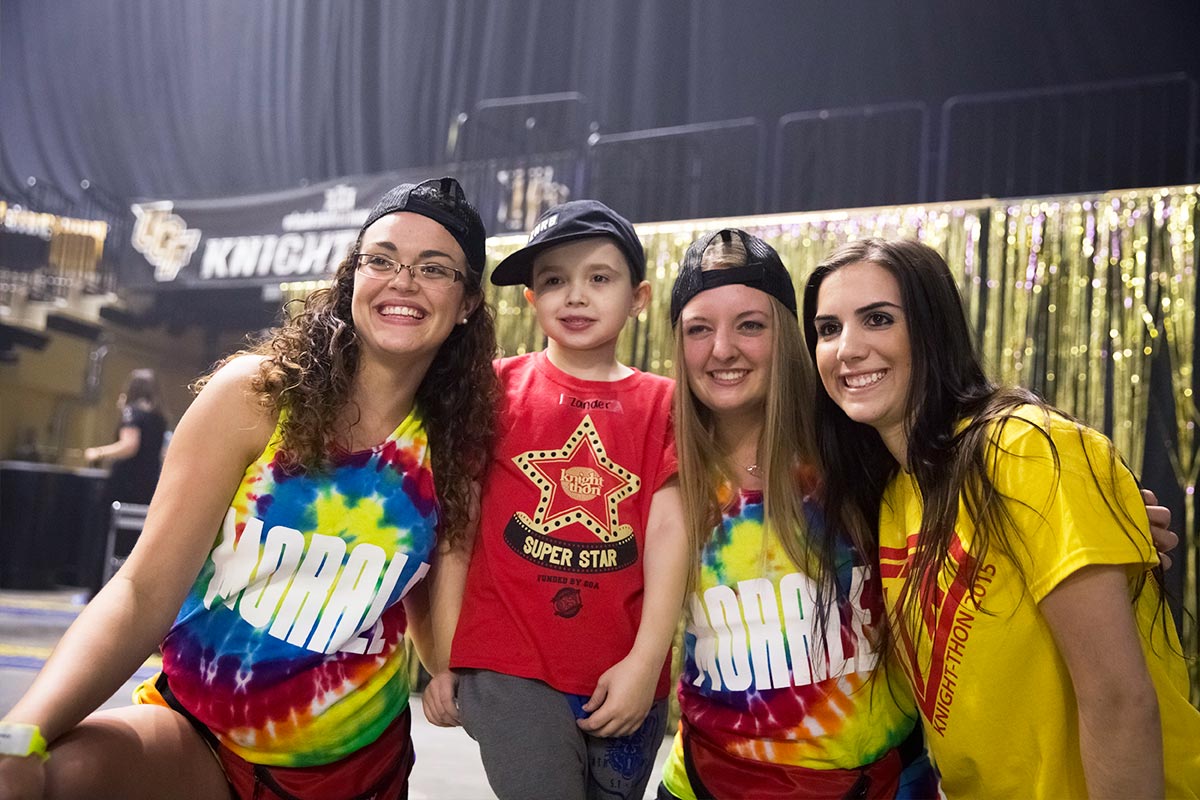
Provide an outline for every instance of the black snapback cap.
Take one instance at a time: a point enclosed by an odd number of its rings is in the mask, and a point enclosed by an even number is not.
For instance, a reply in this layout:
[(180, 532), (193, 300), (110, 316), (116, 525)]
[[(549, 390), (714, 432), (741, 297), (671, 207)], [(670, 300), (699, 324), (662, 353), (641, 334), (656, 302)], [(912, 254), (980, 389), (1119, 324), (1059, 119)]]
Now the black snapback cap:
[(360, 229), (357, 248), (366, 229), (380, 218), (392, 213), (409, 212), (428, 217), (445, 227), (463, 250), (469, 268), (476, 277), (481, 279), (486, 261), (486, 231), (479, 213), (467, 199), (459, 182), (450, 176), (411, 184), (400, 184), (384, 194), (371, 211)]
[(646, 265), (643, 247), (631, 223), (625, 218), (601, 202), (593, 200), (575, 200), (555, 206), (540, 214), (530, 234), (526, 246), (505, 258), (491, 272), (490, 280), (495, 286), (529, 285), (532, 280), (533, 261), (537, 254), (551, 247), (580, 239), (603, 236), (613, 239), (626, 258), (635, 286), (645, 279)]
[[(797, 315), (797, 300), (791, 277), (776, 250), (763, 240), (740, 229), (724, 229), (694, 241), (687, 250), (681, 264), (671, 293), (670, 314), (672, 326), (677, 324), (683, 308), (689, 301), (702, 292), (719, 286), (735, 284), (744, 285), (763, 291), (777, 300), (795, 316)], [(746, 254), (744, 263), (705, 270), (701, 268), (704, 254), (718, 238), (728, 243), (736, 236), (741, 240)]]

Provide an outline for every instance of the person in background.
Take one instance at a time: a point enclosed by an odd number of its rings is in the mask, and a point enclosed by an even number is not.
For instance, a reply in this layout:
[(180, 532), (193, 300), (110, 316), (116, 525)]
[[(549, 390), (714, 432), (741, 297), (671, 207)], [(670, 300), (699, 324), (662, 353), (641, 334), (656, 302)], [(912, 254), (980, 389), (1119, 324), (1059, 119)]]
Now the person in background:
[(448, 670), (435, 675), (423, 698), (427, 717), (437, 725), (460, 724), (478, 742), (490, 786), (502, 800), (624, 798), (641, 800), (665, 727), (669, 686), (669, 651), (681, 605), (687, 558), (671, 437), (671, 380), (622, 365), (616, 358), (617, 340), (627, 321), (641, 313), (649, 298), (643, 249), (630, 222), (600, 202), (579, 200), (552, 207), (537, 220), (527, 246), (505, 259), (491, 272), (494, 285), (522, 285), (548, 343), (545, 350), (496, 361), (505, 394), (497, 422), (498, 443), (482, 487), (480, 530), (474, 547), (442, 554), (434, 588), (439, 643), (454, 638)]
[[(1200, 791), (1200, 713), (1188, 703), (1188, 674), (1171, 614), (1163, 602), (1155, 551), (1136, 481), (1108, 440), (1025, 390), (1000, 387), (988, 380), (978, 359), (953, 275), (938, 252), (918, 242), (871, 239), (849, 244), (833, 253), (808, 277), (804, 303), (804, 330), (820, 376), (816, 418), (820, 456), (826, 468), (824, 503), (830, 522), (851, 531), (861, 550), (878, 550), (890, 652), (909, 681), (947, 797), (1196, 797)], [(825, 561), (836, 555), (832, 542), (825, 542)]]
[(149, 504), (159, 477), (164, 439), (167, 428), (167, 421), (156, 375), (152, 369), (134, 369), (130, 374), (125, 387), (118, 399), (118, 407), (121, 415), (116, 441), (110, 444), (85, 449), (84, 458), (89, 462), (112, 462), (105, 494), (109, 502)]
[[(696, 240), (687, 251), (671, 295), (671, 319), (676, 341), (676, 430), (681, 487), (692, 554), (692, 582), (685, 613), (684, 660), (679, 686), (681, 722), (658, 789), (660, 800), (707, 798), (879, 798), (936, 796), (936, 779), (923, 753), (910, 692), (880, 664), (875, 645), (882, 604), (872, 552), (863, 552), (825, 520), (814, 443), (812, 399), (815, 377), (801, 336), (792, 281), (774, 248), (741, 230), (729, 229)], [(836, 548), (831, 559), (820, 559), (824, 541)]]
[[(428, 599), (423, 582), (439, 537), (454, 542), (472, 525), (474, 491), (489, 454), (497, 387), (491, 362), (495, 354), (494, 320), (481, 298), (486, 231), (455, 179), (443, 178), (394, 187), (373, 208), (329, 288), (311, 294), (301, 313), (252, 350), (233, 356), (211, 374), (177, 427), (143, 532), (129, 559), (68, 630), (30, 688), (0, 725), (0, 798), (255, 798), (405, 798), (412, 762), (406, 634), (429, 659)], [(163, 673), (138, 687), (135, 706), (94, 713), (161, 642)]]

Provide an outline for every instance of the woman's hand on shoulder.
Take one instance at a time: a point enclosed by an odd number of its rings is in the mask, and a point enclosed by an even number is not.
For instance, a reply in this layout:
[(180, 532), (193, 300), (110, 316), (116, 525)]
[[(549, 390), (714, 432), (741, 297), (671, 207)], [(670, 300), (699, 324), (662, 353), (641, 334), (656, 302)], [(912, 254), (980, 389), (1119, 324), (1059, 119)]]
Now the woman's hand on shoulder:
[(1145, 504), (1150, 528), (1150, 533), (1155, 547), (1158, 552), (1161, 566), (1163, 570), (1169, 569), (1173, 563), (1169, 553), (1179, 545), (1179, 536), (1170, 530), (1171, 518), (1171, 512), (1169, 508), (1158, 504), (1157, 497), (1153, 491), (1146, 489), (1141, 489), (1141, 495)]

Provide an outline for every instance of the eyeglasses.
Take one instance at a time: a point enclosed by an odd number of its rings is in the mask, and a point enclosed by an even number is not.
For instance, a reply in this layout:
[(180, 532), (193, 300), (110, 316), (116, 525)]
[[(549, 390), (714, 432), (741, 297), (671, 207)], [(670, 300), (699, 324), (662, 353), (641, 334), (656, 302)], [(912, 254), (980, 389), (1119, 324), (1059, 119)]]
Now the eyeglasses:
[(354, 257), (357, 263), (356, 269), (361, 274), (368, 278), (389, 280), (403, 269), (407, 269), (412, 280), (421, 285), (431, 287), (444, 287), (463, 279), (463, 274), (459, 269), (436, 263), (429, 263), (410, 265), (400, 263), (380, 254), (366, 253), (357, 253)]

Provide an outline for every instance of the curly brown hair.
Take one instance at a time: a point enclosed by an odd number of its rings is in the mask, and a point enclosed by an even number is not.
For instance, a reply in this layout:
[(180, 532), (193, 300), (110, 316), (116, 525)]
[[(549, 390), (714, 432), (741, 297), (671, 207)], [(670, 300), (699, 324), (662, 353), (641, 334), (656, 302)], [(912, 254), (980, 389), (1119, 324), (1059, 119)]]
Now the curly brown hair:
[[(280, 426), (282, 441), (280, 451), (285, 467), (315, 471), (327, 469), (331, 454), (342, 448), (338, 422), (349, 401), (349, 392), (358, 368), (360, 347), (351, 312), (357, 246), (339, 263), (331, 286), (314, 291), (303, 302), (302, 312), (272, 331), (265, 339), (222, 360), (212, 371), (192, 385), (198, 392), (221, 366), (242, 354), (265, 356), (251, 385), (263, 406), (274, 412), (288, 411)], [(441, 512), (440, 535), (452, 547), (473, 527), (476, 513), (474, 485), (483, 478), (494, 437), (494, 412), (501, 392), (492, 364), (496, 352), (493, 311), (482, 301), (465, 324), (457, 325), (442, 344), (418, 388), (416, 398), (430, 446), (433, 473)], [(468, 297), (482, 295), (481, 277), (470, 270), (463, 277)]]

